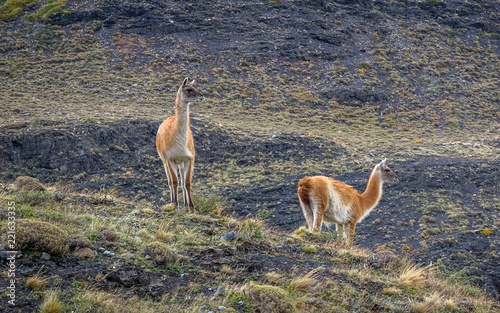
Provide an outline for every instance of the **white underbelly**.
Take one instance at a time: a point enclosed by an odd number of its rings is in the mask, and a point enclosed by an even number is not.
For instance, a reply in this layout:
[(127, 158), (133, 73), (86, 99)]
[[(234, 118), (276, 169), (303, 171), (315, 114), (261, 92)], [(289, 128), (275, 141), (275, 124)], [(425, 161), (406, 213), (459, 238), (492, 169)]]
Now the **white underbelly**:
[(328, 204), (325, 211), (324, 218), (325, 222), (330, 223), (338, 223), (343, 224), (348, 222), (351, 220), (352, 210), (352, 204), (344, 204), (341, 200), (337, 192), (331, 187), (328, 189), (329, 195), (329, 199)]
[(193, 158), (193, 155), (187, 146), (183, 147), (174, 147), (167, 151), (167, 157), (169, 161), (176, 164), (180, 164), (185, 162), (188, 161)]

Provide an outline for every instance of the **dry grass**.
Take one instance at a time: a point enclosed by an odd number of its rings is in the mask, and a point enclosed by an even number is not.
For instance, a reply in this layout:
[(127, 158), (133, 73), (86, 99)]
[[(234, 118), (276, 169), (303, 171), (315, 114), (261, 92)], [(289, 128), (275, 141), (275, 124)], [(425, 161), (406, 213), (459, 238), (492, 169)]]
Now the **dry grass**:
[(220, 269), (221, 274), (225, 275), (229, 275), (233, 273), (234, 271), (234, 269), (230, 266), (226, 264), (224, 264), (223, 266), (222, 264), (221, 271)]
[(163, 205), (161, 209), (163, 210), (161, 211), (171, 211), (175, 210), (176, 206), (174, 203), (169, 203), (164, 205)]
[(164, 228), (165, 227), (159, 227), (157, 231), (156, 230), (156, 235), (157, 239), (163, 242), (167, 243), (175, 240), (176, 236), (175, 233), (174, 233), (170, 231), (167, 232)]
[(437, 311), (442, 305), (442, 296), (438, 294), (440, 293), (434, 292), (434, 293), (427, 297), (424, 298), (426, 299), (422, 302), (418, 302), (410, 301), (410, 303), (413, 309), (416, 313), (432, 313)]
[(290, 236), (295, 239), (299, 240), (303, 240), (307, 235), (307, 228), (303, 226), (301, 226), (293, 232)]
[(403, 269), (400, 274), (398, 281), (399, 287), (406, 289), (419, 289), (425, 282), (426, 269), (414, 264), (408, 263)]
[(45, 288), (48, 284), (47, 280), (43, 279), (42, 279), (38, 274), (34, 276), (27, 279), (26, 283), (26, 287), (32, 290), (40, 290)]
[(53, 290), (47, 293), (44, 298), (44, 301), (41, 307), (41, 312), (44, 313), (59, 313), (63, 311), (63, 306), (58, 297), (58, 292)]
[(318, 282), (317, 275), (318, 277), (319, 272), (323, 271), (323, 270), (322, 266), (311, 271), (305, 275), (303, 276), (294, 277), (290, 283), (290, 289), (305, 293), (312, 291), (317, 286)]
[(141, 212), (146, 215), (154, 215), (158, 213), (153, 209), (151, 208), (144, 208), (140, 210), (142, 211)]
[(402, 294), (402, 290), (401, 289), (397, 287), (391, 286), (392, 287), (384, 288), (382, 292), (382, 293), (386, 295), (398, 295)]
[(265, 279), (270, 282), (275, 283), (279, 281), (281, 277), (281, 275), (280, 274), (273, 271), (274, 272), (270, 272), (265, 275)]

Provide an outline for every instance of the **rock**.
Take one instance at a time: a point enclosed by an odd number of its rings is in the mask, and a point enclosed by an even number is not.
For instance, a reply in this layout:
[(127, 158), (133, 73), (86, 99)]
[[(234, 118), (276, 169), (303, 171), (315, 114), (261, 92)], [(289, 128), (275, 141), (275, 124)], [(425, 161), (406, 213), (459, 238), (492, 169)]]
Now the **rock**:
[(102, 239), (106, 240), (107, 241), (115, 241), (118, 239), (118, 235), (114, 231), (110, 230), (102, 230), (100, 233)]
[(123, 253), (125, 254), (121, 254), (120, 257), (126, 261), (131, 261), (136, 259), (134, 258), (136, 258), (134, 254), (130, 253)]
[(74, 255), (78, 257), (89, 258), (93, 258), (95, 257), (95, 253), (91, 249), (87, 247), (82, 247), (84, 248), (78, 248), (74, 253)]
[(220, 305), (222, 306), (218, 306), (218, 310), (226, 310), (227, 308), (227, 307)]
[(224, 295), (225, 290), (224, 289), (222, 286), (219, 286), (214, 294), (214, 297), (220, 296)]
[(106, 256), (113, 256), (116, 254), (112, 252), (111, 252), (107, 250), (103, 252), (103, 255)]
[(45, 260), (50, 260), (51, 257), (50, 254), (43, 252), (41, 258)]
[(0, 254), (0, 259), (5, 260), (6, 260), (10, 257), (12, 256), (10, 255), (15, 255), (18, 253), (15, 251), (1, 251)]
[(69, 245), (70, 251), (75, 251), (81, 248), (86, 248), (84, 247), (91, 248), (92, 248), (92, 244), (90, 240), (84, 237), (76, 235), (72, 235), (74, 236), (70, 236), (70, 243)]
[(232, 231), (228, 233), (221, 237), (221, 240), (224, 241), (233, 241), (237, 239), (238, 237), (238, 235), (234, 232)]
[(107, 275), (107, 280), (112, 282), (116, 282), (126, 287), (146, 285), (150, 283), (151, 279), (146, 271), (136, 266), (124, 266), (118, 268)]
[(472, 311), (474, 308), (474, 304), (472, 302), (466, 301), (463, 301), (459, 302), (458, 306), (465, 309), (465, 310)]

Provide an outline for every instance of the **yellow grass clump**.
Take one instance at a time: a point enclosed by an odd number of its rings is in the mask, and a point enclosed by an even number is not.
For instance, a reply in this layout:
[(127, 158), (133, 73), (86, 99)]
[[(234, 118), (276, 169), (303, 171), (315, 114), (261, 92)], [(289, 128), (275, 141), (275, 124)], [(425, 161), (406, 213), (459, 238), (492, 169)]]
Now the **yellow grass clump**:
[(406, 289), (418, 289), (423, 285), (425, 281), (425, 277), (426, 269), (414, 264), (409, 264), (404, 267), (400, 274), (398, 281), (399, 287)]

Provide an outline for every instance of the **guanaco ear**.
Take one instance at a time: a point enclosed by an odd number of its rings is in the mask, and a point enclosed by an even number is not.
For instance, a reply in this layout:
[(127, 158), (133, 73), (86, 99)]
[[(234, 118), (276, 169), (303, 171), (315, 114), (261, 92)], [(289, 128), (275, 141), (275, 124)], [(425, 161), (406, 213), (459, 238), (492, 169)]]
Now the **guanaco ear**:
[(385, 157), (380, 164), (383, 165), (385, 165), (387, 159)]
[(186, 85), (188, 81), (188, 77), (186, 77), (183, 82), (182, 85), (183, 86), (185, 86)]
[(195, 80), (194, 80), (190, 83), (188, 84), (192, 86), (193, 86), (195, 82)]

